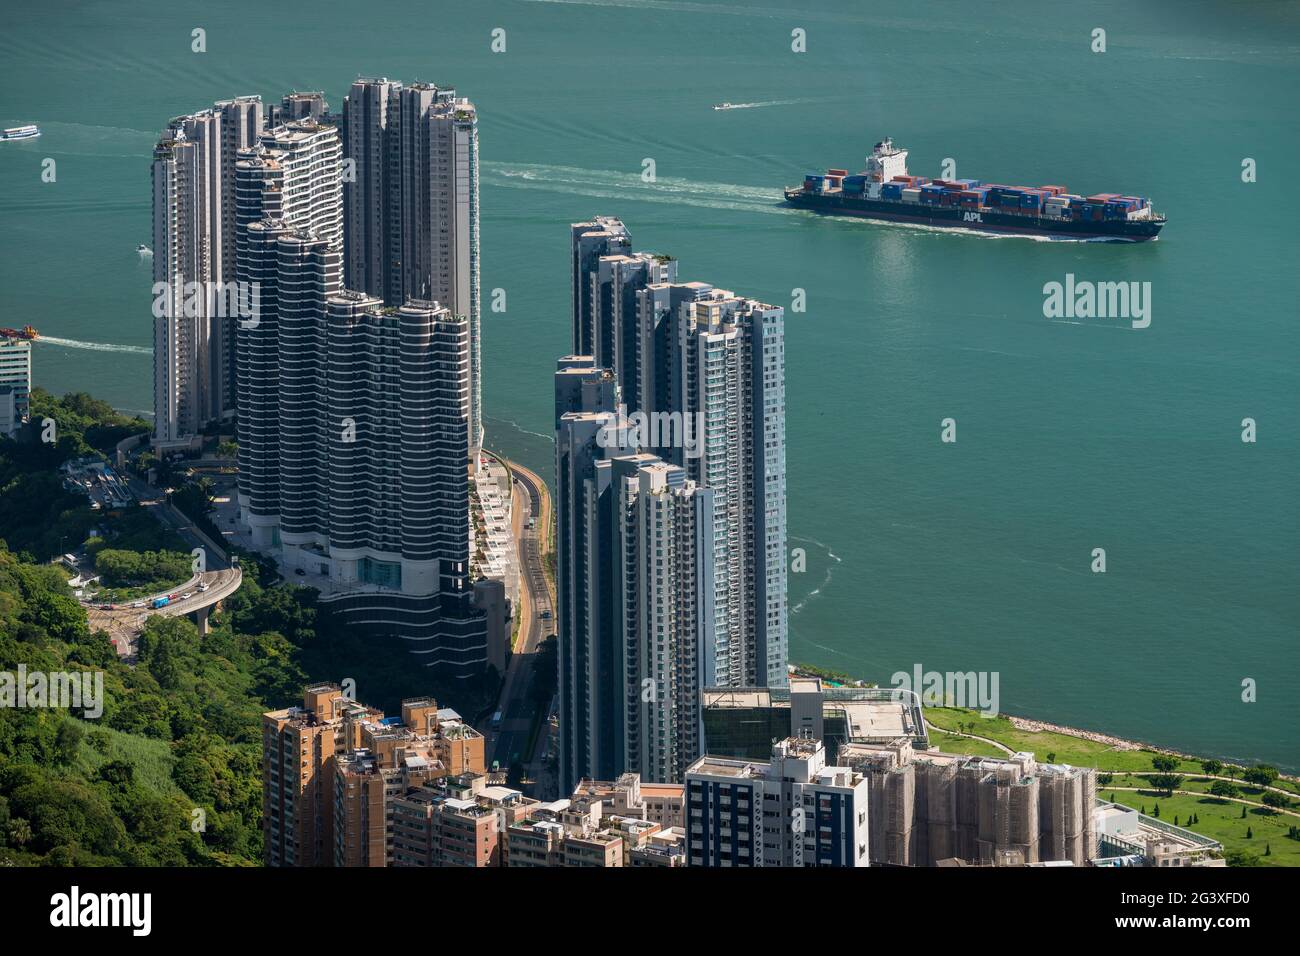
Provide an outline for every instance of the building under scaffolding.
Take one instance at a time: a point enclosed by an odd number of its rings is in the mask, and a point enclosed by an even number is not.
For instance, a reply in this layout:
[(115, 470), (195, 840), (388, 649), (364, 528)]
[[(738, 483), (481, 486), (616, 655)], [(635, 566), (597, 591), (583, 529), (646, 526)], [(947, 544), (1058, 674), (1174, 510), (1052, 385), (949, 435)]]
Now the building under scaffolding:
[(1083, 865), (1095, 857), (1097, 842), (1092, 812), (1095, 805), (1095, 770), (1035, 762), (1032, 754), (1018, 753), (1007, 759), (953, 755), (915, 749), (906, 739), (883, 745), (851, 742), (839, 746), (839, 763), (861, 772), (868, 781), (869, 852), (873, 864), (925, 866), (952, 859), (983, 865), (1060, 861)]

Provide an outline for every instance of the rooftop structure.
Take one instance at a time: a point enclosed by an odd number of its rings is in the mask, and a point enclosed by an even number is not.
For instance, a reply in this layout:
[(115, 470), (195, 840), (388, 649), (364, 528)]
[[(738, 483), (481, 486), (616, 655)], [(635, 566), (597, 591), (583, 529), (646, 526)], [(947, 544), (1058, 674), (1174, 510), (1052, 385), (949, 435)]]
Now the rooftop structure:
[(817, 678), (791, 677), (789, 687), (714, 687), (702, 691), (705, 748), (710, 755), (764, 759), (774, 739), (805, 735), (822, 740), (833, 753), (844, 743), (886, 744), (906, 739), (918, 750), (928, 750), (929, 741), (918, 695), (907, 690), (832, 686)]
[(1108, 802), (1099, 802), (1095, 812), (1100, 856), (1093, 862), (1099, 866), (1149, 866), (1154, 867), (1225, 866), (1220, 843), (1184, 828), (1175, 826), (1125, 806)]
[(864, 776), (851, 766), (827, 766), (822, 742), (808, 737), (792, 737), (772, 743), (770, 760), (764, 762), (707, 755), (696, 761), (686, 773), (686, 818), (688, 865), (722, 867), (749, 866), (819, 866), (856, 867), (868, 865), (868, 784)]

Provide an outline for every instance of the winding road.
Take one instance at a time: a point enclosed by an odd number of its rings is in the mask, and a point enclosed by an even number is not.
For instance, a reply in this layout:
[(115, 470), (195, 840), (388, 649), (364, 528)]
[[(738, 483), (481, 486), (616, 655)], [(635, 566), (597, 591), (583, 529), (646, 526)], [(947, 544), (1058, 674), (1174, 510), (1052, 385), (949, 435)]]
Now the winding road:
[[(192, 549), (204, 549), (205, 572), (195, 575), (184, 584), (134, 601), (105, 607), (101, 602), (83, 601), (91, 631), (103, 630), (108, 633), (119, 656), (130, 661), (136, 655), (136, 641), (149, 616), (158, 615), (173, 617), (197, 613), (205, 623), (207, 611), (235, 592), (242, 585), (242, 572), (239, 566), (230, 562), (224, 549), (209, 539), (157, 489), (133, 477), (128, 479), (131, 490), (142, 506), (161, 524), (178, 535)], [(171, 594), (190, 595), (184, 599), (180, 597), (161, 608), (152, 608), (152, 601)], [(206, 590), (200, 590), (200, 585), (207, 585)]]

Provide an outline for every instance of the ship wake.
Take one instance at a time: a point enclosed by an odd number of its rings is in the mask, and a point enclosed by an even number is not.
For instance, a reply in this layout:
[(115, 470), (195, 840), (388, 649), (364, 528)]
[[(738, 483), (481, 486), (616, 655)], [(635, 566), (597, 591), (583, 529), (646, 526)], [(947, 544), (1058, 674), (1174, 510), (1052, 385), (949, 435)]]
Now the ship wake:
[(815, 539), (790, 536), (790, 541), (805, 542), (812, 544), (824, 551), (829, 562), (822, 580), (816, 587), (790, 608), (789, 613), (792, 616), (802, 610), (804, 606), (819, 596), (832, 581), (836, 567), (842, 560), (829, 546)]
[(35, 342), (50, 344), (58, 346), (104, 352), (133, 354), (152, 355), (154, 351), (148, 347), (107, 343), (86, 342), (45, 335), (43, 335)]
[[(950, 235), (954, 234), (996, 240), (1025, 240), (1043, 243), (1110, 243), (1117, 242), (1132, 243), (1136, 241), (1127, 237), (1050, 235), (973, 229), (957, 225), (935, 225), (902, 221), (850, 216), (834, 216), (837, 222), (852, 223), (858, 225), (896, 227), (939, 235)], [(814, 210), (806, 210), (811, 215), (825, 215)]]
[(785, 214), (798, 214), (799, 210), (779, 204), (783, 194), (778, 189), (689, 180), (684, 178), (659, 176), (655, 181), (646, 182), (639, 173), (538, 164), (493, 162), (481, 164), (489, 185), (521, 189), (531, 189), (611, 200), (629, 200), (717, 209)]

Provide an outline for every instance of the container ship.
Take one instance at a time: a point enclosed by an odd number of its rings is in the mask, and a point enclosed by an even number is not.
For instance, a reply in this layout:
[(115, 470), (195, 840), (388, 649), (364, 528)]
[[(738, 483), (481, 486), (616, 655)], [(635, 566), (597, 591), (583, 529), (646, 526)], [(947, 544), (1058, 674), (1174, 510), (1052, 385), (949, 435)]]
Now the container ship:
[(31, 340), (39, 339), (39, 334), (37, 330), (28, 324), (20, 330), (11, 328), (0, 328), (0, 338)]
[(1166, 222), (1166, 216), (1156, 214), (1148, 198), (1108, 193), (1085, 196), (1070, 193), (1061, 185), (1031, 187), (986, 183), (975, 179), (932, 180), (907, 174), (907, 151), (896, 147), (889, 138), (876, 143), (861, 175), (849, 175), (845, 169), (830, 169), (823, 175), (807, 175), (802, 186), (784, 189), (789, 204), (827, 214), (999, 233), (1039, 235), (1055, 238), (1144, 241), (1156, 238)]

